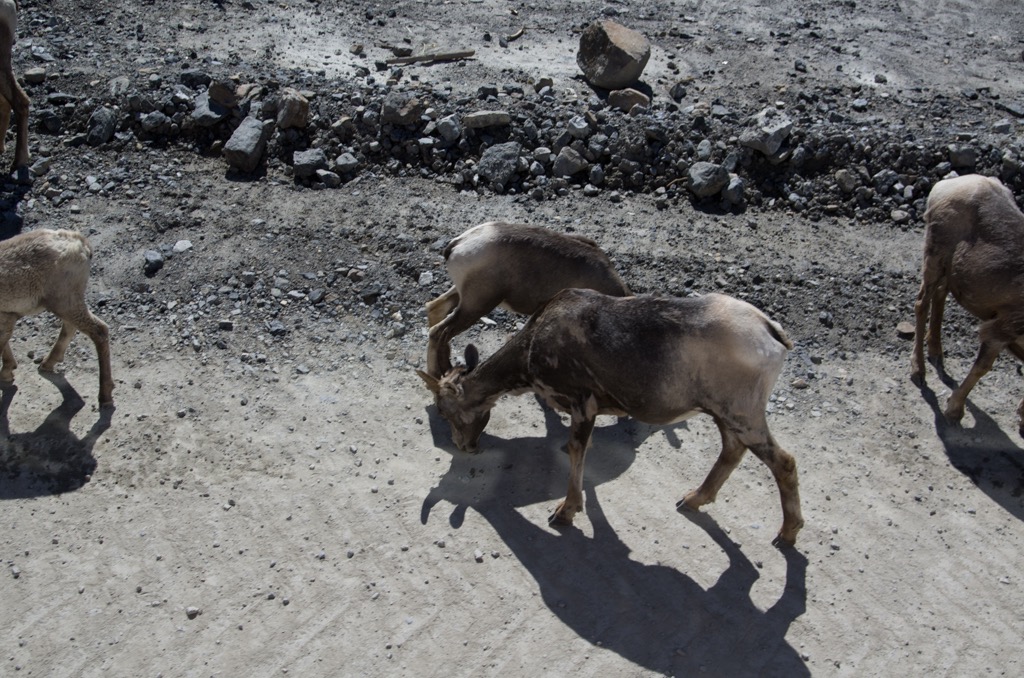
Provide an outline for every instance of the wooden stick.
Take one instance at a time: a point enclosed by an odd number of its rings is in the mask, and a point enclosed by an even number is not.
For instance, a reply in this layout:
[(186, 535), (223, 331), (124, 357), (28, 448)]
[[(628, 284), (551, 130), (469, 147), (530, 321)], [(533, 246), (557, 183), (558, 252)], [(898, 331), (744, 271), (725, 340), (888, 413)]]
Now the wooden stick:
[(398, 57), (386, 60), (386, 63), (390, 65), (401, 64), (408, 64), (420, 62), (436, 62), (451, 61), (472, 58), (475, 54), (475, 50), (463, 50), (465, 51), (442, 52), (422, 54), (405, 57)]

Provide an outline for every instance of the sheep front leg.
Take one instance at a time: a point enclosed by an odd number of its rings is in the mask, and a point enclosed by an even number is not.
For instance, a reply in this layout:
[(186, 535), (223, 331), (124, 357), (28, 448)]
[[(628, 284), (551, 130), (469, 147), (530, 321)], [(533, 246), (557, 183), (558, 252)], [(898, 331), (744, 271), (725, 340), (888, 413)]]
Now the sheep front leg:
[(573, 407), (571, 412), (572, 422), (572, 428), (568, 448), (570, 460), (570, 472), (569, 483), (566, 497), (558, 506), (548, 520), (550, 525), (571, 525), (575, 514), (583, 510), (583, 477), (585, 456), (595, 424), (596, 416), (596, 407), (591, 408), (585, 407)]

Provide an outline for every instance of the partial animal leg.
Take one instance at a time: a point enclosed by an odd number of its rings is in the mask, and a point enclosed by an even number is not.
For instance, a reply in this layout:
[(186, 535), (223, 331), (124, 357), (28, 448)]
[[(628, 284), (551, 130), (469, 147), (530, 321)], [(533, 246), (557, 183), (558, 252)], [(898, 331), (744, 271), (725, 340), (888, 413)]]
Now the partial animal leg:
[(10, 104), (4, 97), (0, 96), (0, 155), (6, 151), (6, 133), (9, 127), (12, 108)]
[(549, 524), (556, 525), (571, 525), (575, 514), (583, 510), (583, 477), (585, 456), (595, 424), (596, 416), (588, 412), (587, 407), (583, 405), (572, 408), (571, 416), (572, 420), (572, 429), (568, 447), (570, 459), (570, 472), (569, 483), (566, 498), (558, 506), (549, 519)]
[(927, 355), (929, 360), (935, 367), (939, 371), (940, 375), (944, 375), (944, 354), (941, 341), (942, 326), (945, 305), (948, 297), (948, 279), (945, 275), (938, 280), (934, 289), (928, 331), (926, 336), (927, 346)]
[(458, 305), (460, 298), (457, 287), (453, 286), (438, 298), (425, 303), (428, 319), (428, 328), (435, 326), (440, 322)]
[(0, 366), (0, 382), (12, 382), (14, 379), (14, 370), (17, 366), (13, 351), (10, 345), (10, 341), (17, 318), (16, 315), (8, 313), (0, 313), (0, 359), (2, 359), (2, 366)]
[(688, 509), (696, 511), (705, 504), (714, 502), (720, 489), (741, 460), (746, 450), (745, 446), (723, 421), (715, 416), (715, 423), (719, 428), (722, 440), (722, 450), (714, 465), (700, 487), (688, 493), (676, 505), (677, 509), (682, 510)]
[(961, 384), (954, 390), (949, 399), (944, 413), (947, 420), (954, 424), (958, 424), (963, 416), (966, 399), (970, 392), (981, 378), (990, 370), (1001, 351), (1013, 342), (1016, 337), (1009, 334), (1002, 325), (1000, 317), (981, 323), (979, 335), (981, 339), (978, 355), (970, 371)]
[(110, 362), (109, 329), (105, 323), (90, 312), (84, 305), (62, 315), (63, 322), (60, 334), (49, 354), (39, 367), (43, 371), (52, 371), (57, 363), (62, 361), (68, 345), (77, 328), (89, 337), (95, 345), (99, 366), (99, 402), (101, 406), (113, 405), (112, 397), (113, 383)]
[(770, 469), (776, 481), (780, 494), (783, 516), (783, 524), (777, 536), (772, 542), (777, 546), (795, 544), (797, 534), (804, 524), (801, 508), (797, 468), (795, 459), (777, 444), (765, 427), (763, 438), (759, 441), (752, 439), (744, 440), (753, 454), (763, 461)]
[(11, 169), (15, 170), (28, 164), (29, 157), (28, 146), (28, 117), (30, 100), (18, 82), (13, 72), (12, 59), (13, 40), (9, 32), (4, 31), (0, 36), (0, 96), (8, 102), (17, 118), (17, 141), (14, 161)]
[(39, 370), (43, 372), (54, 372), (57, 364), (63, 362), (67, 347), (77, 331), (76, 326), (65, 319), (62, 322), (60, 333), (56, 341), (48, 355), (40, 365)]
[[(924, 346), (926, 326), (930, 306), (933, 324), (938, 316), (941, 325), (941, 313), (937, 316), (934, 307), (937, 294), (937, 286), (940, 274), (938, 260), (926, 254), (922, 268), (922, 279), (915, 305), (915, 332), (911, 363), (911, 379), (916, 384), (921, 385), (925, 382)], [(929, 340), (929, 351), (932, 344)]]

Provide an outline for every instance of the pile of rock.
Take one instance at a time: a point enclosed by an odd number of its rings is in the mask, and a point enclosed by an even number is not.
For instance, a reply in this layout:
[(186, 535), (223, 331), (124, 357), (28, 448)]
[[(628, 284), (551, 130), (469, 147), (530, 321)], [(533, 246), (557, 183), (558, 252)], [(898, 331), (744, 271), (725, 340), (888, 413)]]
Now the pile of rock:
[[(458, 189), (523, 194), (540, 201), (580, 190), (584, 195), (618, 200), (623, 191), (655, 193), (658, 206), (667, 207), (677, 200), (696, 201), (712, 209), (735, 210), (753, 204), (824, 215), (840, 215), (905, 224), (920, 216), (929, 186), (951, 172), (978, 172), (1000, 176), (1014, 191), (1024, 191), (1023, 146), (1013, 108), (1002, 101), (993, 125), (967, 134), (954, 130), (872, 125), (871, 106), (859, 90), (797, 91), (757, 110), (740, 112), (717, 100), (682, 106), (681, 83), (659, 97), (640, 81), (651, 47), (641, 34), (605, 20), (583, 30), (577, 62), (594, 93), (583, 99), (560, 96), (551, 78), (538, 77), (532, 84), (481, 85), (475, 98), (457, 98), (450, 90), (410, 81), (405, 87), (396, 68), (385, 84), (368, 75), (362, 82), (332, 82), (309, 75), (301, 87), (286, 87), (271, 79), (221, 75), (191, 68), (180, 71), (174, 84), (155, 74), (140, 84), (121, 76), (111, 82), (101, 103), (68, 93), (30, 91), (39, 133), (62, 137), (65, 143), (91, 146), (188, 143), (203, 152), (223, 155), (230, 172), (248, 175), (280, 172), (309, 187), (336, 188), (363, 172), (415, 175), (449, 183)], [(47, 86), (45, 73), (34, 73), (29, 87)], [(34, 169), (39, 176), (48, 170), (45, 156)]]

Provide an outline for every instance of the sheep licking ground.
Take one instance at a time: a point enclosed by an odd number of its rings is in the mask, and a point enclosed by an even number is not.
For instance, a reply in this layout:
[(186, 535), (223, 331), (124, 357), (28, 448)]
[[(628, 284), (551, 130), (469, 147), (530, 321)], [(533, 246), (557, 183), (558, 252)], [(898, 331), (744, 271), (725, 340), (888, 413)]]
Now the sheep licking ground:
[[(1013, 195), (999, 180), (978, 175), (968, 175), (938, 182), (929, 194), (925, 215), (926, 231), (921, 285), (915, 306), (916, 326), (911, 375), (914, 382), (923, 386), (925, 373), (923, 350), (927, 341), (928, 357), (941, 371), (942, 365), (941, 326), (947, 293), (951, 293), (961, 306), (981, 320), (979, 353), (968, 375), (950, 396), (945, 411), (946, 418), (956, 424), (962, 419), (967, 396), (1004, 348), (1024, 362), (1024, 215), (1014, 202)], [(1024, 403), (1023, 399), (1018, 407), (1020, 433), (1024, 437)], [(926, 335), (924, 326), (931, 312)]]
[(571, 431), (568, 447), (571, 468), (568, 492), (549, 522), (568, 525), (583, 507), (584, 460), (598, 414), (629, 416), (654, 425), (671, 424), (701, 412), (712, 416), (721, 432), (722, 452), (701, 486), (680, 499), (676, 508), (696, 510), (712, 501), (748, 448), (771, 469), (779, 490), (784, 520), (775, 543), (792, 545), (804, 523), (800, 506), (796, 460), (777, 443), (768, 428), (766, 414), (768, 400), (792, 343), (781, 327), (749, 303), (720, 294), (684, 299), (648, 296), (618, 298), (583, 289), (567, 289), (558, 293), (489, 359), (480, 364), (474, 347), (467, 348), (465, 366), (453, 368), (439, 379), (423, 371), (417, 372), (434, 395), (439, 412), (450, 423), (453, 441), (463, 451), (475, 451), (495, 403), (504, 394), (533, 390), (553, 407), (571, 414)]
[(15, 170), (27, 166), (29, 161), (28, 140), (28, 119), (30, 100), (14, 75), (12, 61), (12, 50), (16, 41), (17, 21), (17, 7), (14, 0), (0, 0), (0, 154), (5, 148), (4, 140), (10, 121), (12, 108), (17, 118), (16, 150), (11, 170)]
[(62, 327), (57, 341), (38, 369), (42, 371), (53, 371), (57, 363), (61, 362), (70, 341), (79, 329), (95, 343), (99, 364), (99, 403), (103, 406), (113, 405), (108, 326), (88, 310), (85, 300), (92, 250), (84, 235), (68, 230), (34, 230), (0, 242), (0, 352), (2, 359), (0, 382), (12, 382), (17, 365), (10, 341), (16, 321), (23, 316), (34, 315), (46, 309), (62, 319)]
[(444, 250), (447, 268), (454, 284), (447, 292), (426, 304), (429, 326), (427, 372), (437, 378), (451, 368), (450, 341), (498, 306), (526, 315), (532, 314), (562, 289), (573, 288), (592, 289), (613, 296), (628, 296), (630, 292), (608, 257), (595, 242), (582, 236), (559, 233), (542, 227), (498, 222), (486, 222), (471, 228), (452, 240)]

